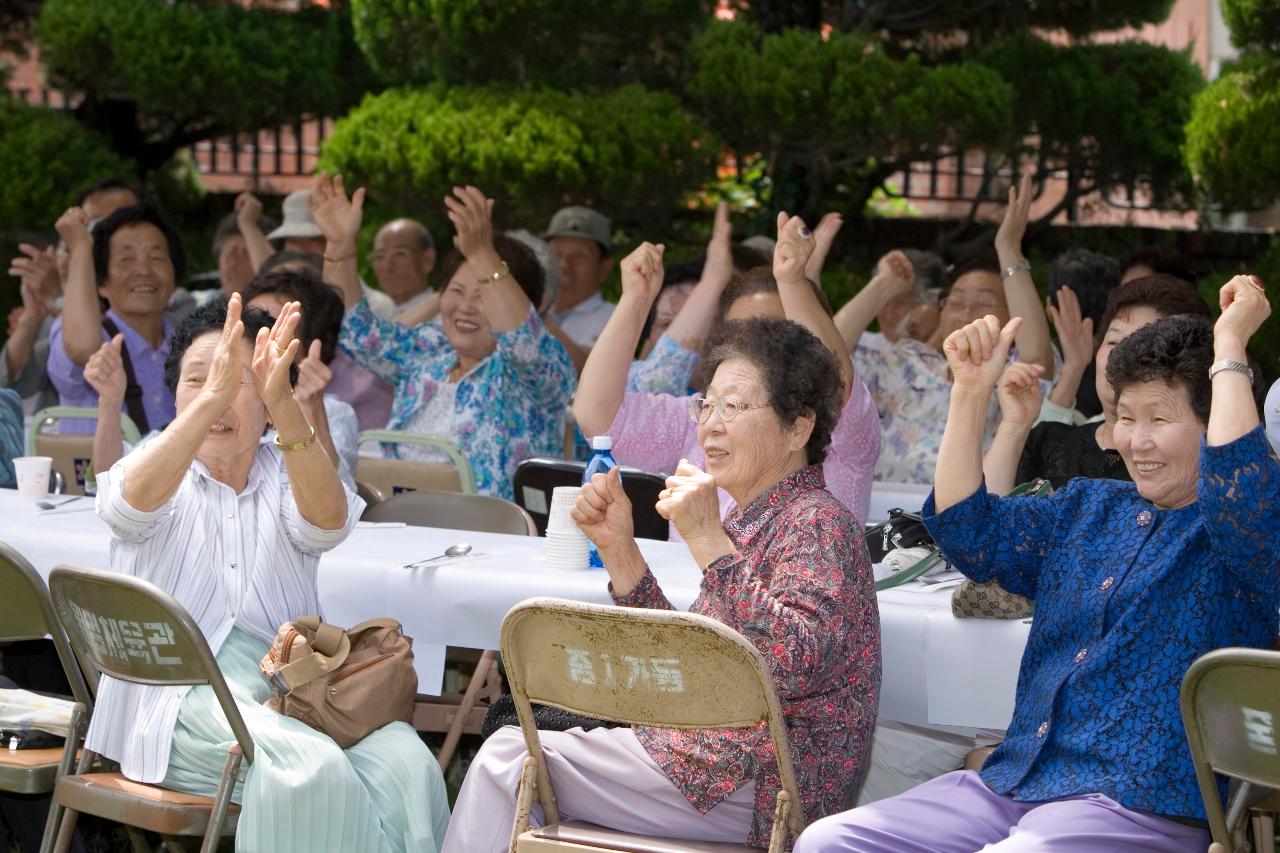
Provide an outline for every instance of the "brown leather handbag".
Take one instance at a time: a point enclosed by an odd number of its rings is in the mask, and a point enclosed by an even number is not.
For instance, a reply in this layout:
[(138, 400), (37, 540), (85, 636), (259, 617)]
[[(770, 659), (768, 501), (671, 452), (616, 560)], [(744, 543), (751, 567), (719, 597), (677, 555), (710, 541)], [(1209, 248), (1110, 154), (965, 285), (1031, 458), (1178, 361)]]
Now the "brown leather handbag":
[(281, 626), (267, 655), (260, 661), (260, 670), (271, 686), (272, 697), (264, 703), (269, 708), (299, 720), (331, 737), (343, 749), (349, 748), (374, 731), (394, 721), (410, 721), (418, 684), (413, 665), (412, 639), (402, 633), (400, 623), (388, 618), (368, 620), (346, 631), (310, 615)]
[[(951, 603), (953, 615), (958, 618), (1021, 619), (1032, 616), (1035, 604), (1026, 598), (1008, 591), (995, 582), (979, 583), (966, 578), (953, 592)], [(1037, 479), (1018, 486), (1009, 493), (1008, 497), (1039, 496), (1053, 494), (1052, 486), (1047, 480)]]

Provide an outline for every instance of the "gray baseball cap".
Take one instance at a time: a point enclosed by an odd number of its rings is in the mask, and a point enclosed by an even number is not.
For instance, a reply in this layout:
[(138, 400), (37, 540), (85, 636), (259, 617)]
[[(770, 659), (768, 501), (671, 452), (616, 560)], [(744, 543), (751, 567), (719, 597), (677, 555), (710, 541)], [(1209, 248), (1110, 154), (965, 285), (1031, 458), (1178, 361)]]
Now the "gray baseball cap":
[(559, 237), (574, 237), (592, 240), (600, 245), (604, 254), (609, 254), (612, 249), (611, 224), (607, 217), (595, 210), (584, 206), (570, 206), (557, 211), (552, 218), (543, 238), (548, 239)]

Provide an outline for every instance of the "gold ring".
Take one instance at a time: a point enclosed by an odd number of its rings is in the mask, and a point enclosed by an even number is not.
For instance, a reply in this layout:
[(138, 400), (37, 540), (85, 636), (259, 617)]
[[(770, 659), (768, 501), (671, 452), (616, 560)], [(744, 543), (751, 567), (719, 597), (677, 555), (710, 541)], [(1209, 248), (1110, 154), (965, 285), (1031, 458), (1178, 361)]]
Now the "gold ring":
[(277, 352), (280, 357), (284, 357), (287, 352), (287, 347), (283, 347), (278, 343), (275, 344)]

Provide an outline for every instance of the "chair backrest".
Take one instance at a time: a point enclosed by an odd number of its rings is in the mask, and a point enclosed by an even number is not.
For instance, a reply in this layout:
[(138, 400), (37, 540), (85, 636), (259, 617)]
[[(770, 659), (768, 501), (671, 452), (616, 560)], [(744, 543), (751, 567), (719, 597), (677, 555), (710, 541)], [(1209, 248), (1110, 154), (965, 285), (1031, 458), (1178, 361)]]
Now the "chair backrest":
[[(86, 479), (91, 478), (91, 460), (93, 445), (93, 434), (62, 434), (46, 431), (60, 420), (71, 419), (97, 420), (98, 409), (90, 407), (53, 406), (40, 410), (32, 419), (29, 437), (29, 445), (33, 453), (52, 457), (52, 471), (61, 472), (64, 482), (64, 493), (83, 495)], [(127, 414), (121, 413), (122, 438), (135, 445), (140, 439), (139, 430)]]
[(50, 637), (76, 701), (91, 709), (92, 700), (79, 665), (64, 632), (55, 615), (47, 586), (36, 570), (17, 550), (6, 544), (0, 542), (0, 588), (5, 592), (0, 597), (0, 641), (35, 640)]
[(1225, 815), (1214, 773), (1238, 779), (1251, 785), (1280, 789), (1280, 664), (1280, 652), (1245, 648), (1229, 648), (1212, 651), (1195, 661), (1184, 676), (1181, 688), (1181, 711), (1202, 796), (1214, 840), (1230, 845), (1230, 829), (1235, 817)]
[[(574, 713), (631, 724), (686, 729), (721, 728), (750, 728), (766, 722), (775, 747), (782, 785), (792, 799), (791, 830), (798, 835), (804, 823), (783, 716), (770, 673), (761, 655), (746, 639), (723, 623), (702, 615), (682, 612), (596, 605), (551, 598), (532, 598), (515, 605), (504, 619), (501, 630), (501, 652), (526, 743), (542, 769), (541, 753), (531, 703), (550, 705)], [(544, 810), (555, 815), (554, 794), (540, 772), (539, 789)]]
[(426, 489), (440, 491), (452, 491), (474, 494), (476, 490), (474, 476), (470, 463), (456, 444), (444, 437), (396, 430), (367, 430), (360, 433), (358, 439), (359, 444), (378, 442), (385, 445), (408, 444), (436, 449), (452, 461), (443, 463), (361, 456), (357, 460), (356, 480), (363, 482), (380, 494), (389, 497), (408, 491)]
[(486, 532), (536, 536), (537, 532), (533, 520), (523, 509), (511, 502), (495, 497), (454, 492), (420, 490), (400, 494), (366, 508), (361, 520), (376, 522), (399, 522), (414, 526), (424, 526)]
[[(587, 463), (546, 457), (533, 457), (518, 463), (513, 479), (514, 494), (517, 503), (533, 517), (540, 536), (545, 534), (552, 494), (557, 486), (580, 486)], [(632, 502), (635, 536), (666, 541), (670, 533), (669, 522), (656, 512), (657, 495), (665, 488), (665, 477), (626, 466), (620, 466), (624, 491)]]
[(253, 761), (253, 742), (206, 639), (189, 613), (173, 597), (146, 581), (126, 575), (64, 564), (55, 568), (49, 578), (49, 588), (56, 615), (79, 656), (101, 672), (123, 681), (149, 685), (211, 685), (247, 761)]

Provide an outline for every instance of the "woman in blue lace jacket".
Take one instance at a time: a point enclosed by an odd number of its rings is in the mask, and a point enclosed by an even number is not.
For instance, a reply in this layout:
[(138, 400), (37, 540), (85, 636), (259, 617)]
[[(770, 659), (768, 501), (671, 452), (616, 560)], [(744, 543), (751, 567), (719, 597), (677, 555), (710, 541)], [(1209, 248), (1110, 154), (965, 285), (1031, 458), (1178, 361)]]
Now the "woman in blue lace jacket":
[(988, 494), (983, 484), (981, 437), (986, 409), (1018, 321), (1003, 328), (990, 315), (952, 334), (944, 345), (955, 379), (932, 495), (924, 510), (928, 527), (956, 567), (977, 582), (996, 580), (1009, 591), (1036, 599), (1036, 611), (1018, 682), (1015, 708), (1005, 741), (979, 772), (957, 770), (889, 799), (817, 822), (801, 837), (796, 853), (817, 851), (1128, 850), (1204, 851), (1210, 841), (1179, 710), (1179, 683), (1192, 662), (1212, 649), (1229, 646), (1270, 648), (1276, 635), (1280, 588), (1280, 469), (1260, 424), (1245, 355), (1246, 344), (1271, 310), (1255, 277), (1237, 276), (1221, 290), (1222, 313), (1217, 322), (1178, 314), (1135, 331), (1112, 352), (1106, 375), (1118, 394), (1115, 442), (1134, 483), (1077, 478), (1050, 498), (1001, 498)]
[[(322, 176), (311, 197), (311, 209), (326, 238), (324, 278), (342, 290), (347, 309), (338, 344), (358, 364), (396, 387), (388, 428), (444, 436), (457, 444), (472, 465), (478, 493), (513, 499), (512, 477), (517, 463), (532, 456), (558, 456), (562, 454), (567, 406), (576, 386), (576, 372), (563, 346), (548, 332), (536, 310), (543, 294), (543, 272), (533, 252), (517, 240), (492, 232), (492, 202), (474, 187), (459, 187), (444, 201), (456, 230), (455, 248), (443, 261), (439, 324), (428, 322), (410, 328), (376, 316), (363, 296), (356, 269), (356, 239), (362, 219), (363, 188), (347, 198), (341, 177)], [(402, 458), (447, 462), (447, 457), (433, 449), (404, 445), (393, 451)]]

